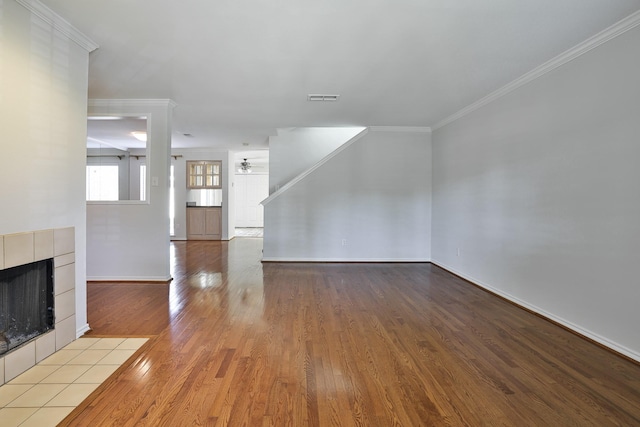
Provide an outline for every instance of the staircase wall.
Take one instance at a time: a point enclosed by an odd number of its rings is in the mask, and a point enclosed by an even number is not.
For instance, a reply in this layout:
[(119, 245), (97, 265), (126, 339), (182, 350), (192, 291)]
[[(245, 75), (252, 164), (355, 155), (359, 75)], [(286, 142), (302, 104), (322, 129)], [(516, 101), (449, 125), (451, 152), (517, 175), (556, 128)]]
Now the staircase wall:
[(423, 130), (370, 130), (368, 133), (320, 166), (300, 181), (265, 204), (264, 261), (430, 261), (431, 219), (431, 133)]
[(335, 128), (327, 127), (314, 127), (312, 128), (295, 128), (287, 130), (279, 130), (278, 136), (270, 137), (269, 144), (270, 159), (269, 180), (269, 193), (272, 193), (315, 164), (363, 130), (363, 127), (339, 127)]

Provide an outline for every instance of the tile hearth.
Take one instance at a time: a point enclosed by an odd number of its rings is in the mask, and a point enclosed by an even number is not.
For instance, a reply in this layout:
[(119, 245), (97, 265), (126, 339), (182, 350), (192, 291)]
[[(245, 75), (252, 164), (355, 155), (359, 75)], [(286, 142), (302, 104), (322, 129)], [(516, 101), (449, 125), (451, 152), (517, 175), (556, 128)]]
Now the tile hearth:
[(80, 338), (0, 387), (0, 423), (3, 427), (18, 426), (35, 426), (40, 427), (55, 426), (61, 421), (140, 348), (149, 339), (145, 338)]

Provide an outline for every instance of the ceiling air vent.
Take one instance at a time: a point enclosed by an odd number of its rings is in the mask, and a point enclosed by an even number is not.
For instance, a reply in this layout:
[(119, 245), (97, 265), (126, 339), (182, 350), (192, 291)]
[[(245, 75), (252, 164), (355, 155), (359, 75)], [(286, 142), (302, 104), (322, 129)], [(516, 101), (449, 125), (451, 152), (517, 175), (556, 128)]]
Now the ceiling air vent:
[(310, 101), (337, 101), (340, 95), (320, 94), (309, 94), (307, 98), (309, 102)]

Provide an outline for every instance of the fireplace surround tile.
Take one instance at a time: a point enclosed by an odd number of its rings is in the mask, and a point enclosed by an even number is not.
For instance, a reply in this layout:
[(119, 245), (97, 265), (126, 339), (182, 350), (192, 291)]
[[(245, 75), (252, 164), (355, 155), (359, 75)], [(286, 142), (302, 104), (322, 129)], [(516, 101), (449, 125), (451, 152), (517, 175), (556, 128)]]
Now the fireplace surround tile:
[(69, 317), (75, 313), (75, 292), (73, 289), (71, 290), (55, 296), (55, 315), (56, 323)]
[(5, 269), (34, 262), (34, 233), (17, 233), (17, 234), (4, 235), (5, 255)]
[(61, 267), (69, 264), (73, 264), (75, 261), (75, 253), (70, 253), (68, 254), (60, 255), (54, 257), (54, 267)]
[(54, 252), (55, 256), (67, 254), (75, 251), (75, 233), (73, 227), (67, 227), (69, 228), (54, 229)]
[(53, 230), (43, 230), (34, 232), (34, 261), (39, 261), (41, 260), (53, 258), (54, 254), (54, 234)]
[(75, 264), (68, 264), (54, 269), (55, 294), (56, 296), (75, 288)]
[(76, 339), (75, 293), (75, 234), (73, 226), (68, 228), (44, 230), (6, 235), (0, 235), (0, 269), (5, 269), (43, 259), (54, 258), (54, 292), (56, 299), (56, 310), (55, 329), (48, 332), (32, 341), (5, 354), (0, 357), (0, 385), (7, 383), (26, 370), (54, 354), (58, 350), (62, 348)]
[(56, 322), (56, 351), (61, 349), (76, 339), (76, 316), (74, 315), (62, 320)]
[(56, 336), (55, 329), (41, 336), (36, 339), (36, 363), (40, 362), (54, 353), (56, 349)]
[(5, 364), (5, 381), (7, 382), (11, 380), (35, 365), (35, 342), (32, 341), (6, 354), (4, 358)]

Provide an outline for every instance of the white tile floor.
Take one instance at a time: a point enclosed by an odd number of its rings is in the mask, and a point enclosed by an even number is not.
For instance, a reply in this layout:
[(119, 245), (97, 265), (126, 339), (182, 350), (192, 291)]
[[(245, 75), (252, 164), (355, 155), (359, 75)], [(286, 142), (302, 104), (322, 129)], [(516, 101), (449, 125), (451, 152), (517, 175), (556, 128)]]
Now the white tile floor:
[(265, 230), (261, 227), (254, 227), (252, 228), (235, 228), (235, 237), (258, 237), (262, 238), (263, 236), (263, 230)]
[(1, 427), (24, 426), (33, 426), (42, 427), (55, 426), (114, 372), (146, 342), (148, 338), (80, 338), (7, 383), (0, 387), (0, 423)]

